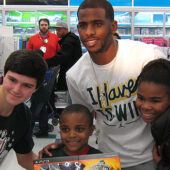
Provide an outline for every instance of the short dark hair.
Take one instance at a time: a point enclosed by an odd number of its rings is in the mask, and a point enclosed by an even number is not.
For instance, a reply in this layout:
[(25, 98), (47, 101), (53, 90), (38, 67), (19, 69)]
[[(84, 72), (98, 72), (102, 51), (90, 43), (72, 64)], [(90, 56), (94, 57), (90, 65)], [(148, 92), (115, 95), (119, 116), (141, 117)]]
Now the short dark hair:
[(33, 50), (43, 58), (44, 56), (44, 52), (43, 51), (39, 49), (37, 49)]
[(60, 118), (61, 118), (63, 114), (70, 114), (75, 113), (84, 114), (88, 117), (89, 121), (89, 125), (92, 126), (93, 124), (93, 115), (86, 106), (85, 106), (81, 104), (73, 104), (68, 106), (62, 111), (62, 112), (60, 116)]
[(160, 84), (166, 86), (168, 88), (169, 94), (168, 94), (170, 97), (170, 61), (166, 59), (160, 58), (161, 59), (156, 59), (151, 61), (147, 64), (145, 65), (137, 79), (136, 84), (136, 89), (143, 81), (152, 82), (158, 84)]
[(45, 76), (47, 69), (47, 65), (41, 55), (36, 52), (32, 50), (22, 49), (24, 50), (18, 50), (11, 53), (7, 59), (5, 63), (4, 70), (4, 75), (9, 71), (15, 72), (19, 74), (21, 74), (30, 77), (35, 78), (37, 81), (37, 89), (42, 84), (45, 78)]
[(39, 25), (40, 27), (40, 22), (43, 21), (48, 23), (49, 26), (50, 24), (50, 23), (49, 19), (45, 18), (41, 18), (39, 21)]
[(106, 0), (84, 0), (80, 5), (78, 9), (77, 14), (77, 15), (79, 19), (79, 15), (78, 15), (80, 10), (82, 9), (91, 8), (103, 8), (105, 10), (106, 18), (112, 21), (114, 20), (114, 10), (111, 4)]

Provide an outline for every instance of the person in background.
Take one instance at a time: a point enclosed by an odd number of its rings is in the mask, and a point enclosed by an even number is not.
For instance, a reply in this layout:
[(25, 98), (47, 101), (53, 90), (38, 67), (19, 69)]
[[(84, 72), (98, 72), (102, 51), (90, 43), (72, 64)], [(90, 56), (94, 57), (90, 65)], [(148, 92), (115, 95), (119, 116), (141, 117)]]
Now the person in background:
[[(60, 135), (64, 145), (60, 148), (51, 150), (53, 157), (66, 156), (81, 155), (90, 154), (101, 153), (100, 151), (88, 145), (88, 140), (89, 138), (92, 134), (94, 130), (93, 120), (93, 116), (88, 109), (88, 108), (82, 105), (78, 104), (72, 104), (74, 105), (67, 106), (62, 112), (60, 116)], [(50, 157), (44, 153), (43, 158), (48, 157)]]
[(38, 157), (32, 151), (34, 144), (32, 137), (31, 130), (31, 113), (28, 107), (23, 103), (29, 99), (34, 92), (40, 87), (44, 80), (47, 69), (47, 65), (44, 61), (43, 58), (33, 51), (31, 50), (18, 50), (10, 54), (5, 63), (3, 75), (3, 81), (0, 87), (0, 139), (1, 143), (0, 156), (0, 164), (4, 158), (10, 150), (10, 149), (14, 149), (19, 164), (24, 168), (29, 170), (33, 169), (33, 159)]
[[(66, 82), (66, 73), (77, 61), (82, 55), (82, 50), (80, 40), (78, 36), (68, 30), (68, 26), (66, 22), (58, 20), (56, 24), (56, 29), (58, 37), (62, 39), (59, 42), (59, 43), (61, 47), (60, 51), (57, 52), (56, 55), (51, 58), (46, 60), (47, 63), (49, 67), (60, 65), (60, 70), (57, 82), (56, 89), (58, 91), (68, 91), (68, 90)], [(58, 115), (61, 114), (61, 113), (63, 109), (59, 109), (59, 107), (56, 111)], [(71, 97), (68, 97), (68, 98), (68, 102), (71, 103), (70, 98)], [(69, 96), (69, 94), (68, 95), (66, 96)]]
[(41, 18), (39, 21), (39, 28), (40, 32), (39, 33), (32, 36), (29, 40), (27, 45), (27, 49), (29, 49), (33, 50), (38, 49), (42, 50), (44, 54), (44, 58), (45, 60), (52, 57), (56, 54), (56, 52), (60, 50), (60, 46), (58, 42), (59, 41), (59, 37), (55, 34), (50, 32), (49, 30), (50, 24), (49, 20), (46, 18)]
[(117, 39), (121, 39), (121, 38), (118, 33), (115, 32), (113, 35), (114, 38)]
[(78, 36), (73, 33), (68, 31), (68, 26), (66, 22), (58, 20), (56, 24), (56, 29), (58, 37), (62, 39), (59, 42), (59, 43), (61, 47), (60, 51), (59, 51), (51, 58), (46, 60), (47, 63), (49, 67), (60, 65), (60, 70), (56, 89), (59, 90), (65, 91), (69, 89), (67, 87), (65, 75), (69, 68), (71, 68), (82, 55), (82, 50), (80, 40)]
[[(77, 15), (78, 17), (78, 31), (82, 42), (88, 51), (78, 61), (66, 74), (66, 78), (69, 92), (73, 104), (76, 103), (85, 105), (91, 112), (96, 113), (96, 122), (100, 130), (98, 143), (99, 149), (103, 152), (114, 152), (118, 153), (120, 157), (122, 170), (155, 170), (156, 165), (152, 157), (153, 139), (150, 132), (150, 126), (143, 121), (136, 107), (136, 90), (132, 94), (131, 92), (135, 84), (137, 77), (140, 73), (143, 66), (151, 60), (165, 56), (158, 46), (151, 44), (146, 44), (141, 42), (130, 40), (122, 40), (114, 39), (113, 36), (117, 29), (117, 23), (114, 19), (114, 12), (111, 4), (105, 0), (84, 0), (78, 9)], [(54, 145), (49, 145), (40, 152), (40, 156), (51, 147), (58, 147), (57, 143)]]
[[(48, 19), (46, 18), (41, 18), (39, 21), (39, 28), (40, 32), (39, 33), (34, 35), (30, 38), (28, 42), (27, 49), (36, 50), (38, 51), (36, 52), (41, 53), (37, 50), (40, 50), (44, 53), (42, 55), (46, 61), (49, 58), (53, 57), (60, 49), (60, 46), (58, 42), (60, 40), (58, 36), (56, 34), (52, 33), (49, 31), (50, 23)], [(38, 137), (47, 137), (48, 135), (48, 131), (49, 127), (48, 122), (48, 112), (46, 106), (37, 108), (40, 105), (38, 100), (31, 99), (31, 110), (34, 116), (33, 115), (34, 119), (39, 111), (37, 110), (40, 108), (41, 108), (39, 122), (39, 131), (35, 132), (34, 135)], [(37, 92), (37, 93), (41, 92), (42, 87)], [(53, 98), (53, 104), (54, 102), (54, 96)], [(41, 101), (42, 105), (44, 104)], [(31, 124), (34, 125), (35, 123)], [(45, 95), (44, 97), (46, 97)], [(34, 123), (34, 120), (33, 121)]]
[(154, 153), (153, 157), (154, 157), (158, 164), (157, 166), (157, 170), (169, 170), (170, 168), (170, 77), (169, 79), (170, 71), (170, 61), (169, 61), (165, 59), (158, 59), (150, 62), (146, 65), (145, 66), (139, 76), (136, 82), (137, 90), (137, 94), (136, 105), (140, 112), (141, 116), (146, 123), (150, 123), (151, 125), (151, 132), (153, 137), (156, 144), (156, 146), (153, 153)]
[[(48, 113), (46, 105), (48, 103), (50, 96), (49, 91), (50, 90), (46, 87), (47, 83), (46, 77), (45, 80), (43, 84), (32, 94), (31, 99), (31, 104), (30, 109), (32, 113), (32, 134), (36, 136), (37, 137), (47, 137), (48, 135), (48, 130), (50, 125), (48, 123)], [(35, 52), (43, 58), (44, 53), (39, 49), (35, 49), (34, 52)], [(35, 127), (35, 123), (36, 121), (39, 122), (39, 130), (37, 131)], [(47, 74), (46, 72), (46, 76), (47, 78)]]

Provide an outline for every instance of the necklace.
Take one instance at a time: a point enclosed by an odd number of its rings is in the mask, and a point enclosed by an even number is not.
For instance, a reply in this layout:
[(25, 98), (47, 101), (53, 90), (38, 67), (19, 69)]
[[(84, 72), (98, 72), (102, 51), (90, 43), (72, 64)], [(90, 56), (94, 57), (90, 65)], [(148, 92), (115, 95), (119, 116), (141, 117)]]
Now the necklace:
[[(101, 105), (104, 109), (106, 106), (106, 95), (104, 91), (104, 87), (102, 88), (99, 83), (99, 81), (95, 70), (93, 62), (91, 57), (90, 56), (90, 60), (94, 75), (95, 79), (95, 80), (97, 84), (98, 85), (101, 87), (99, 93), (99, 99), (101, 103)], [(115, 57), (118, 49), (118, 42), (117, 41), (113, 41), (115, 42)]]
[[(99, 93), (99, 99), (101, 103), (102, 107), (106, 107), (106, 101), (105, 92), (104, 92), (102, 87), (101, 86)], [(90, 56), (90, 59), (93, 71), (96, 83), (98, 84), (96, 85), (99, 85), (99, 81), (95, 70), (93, 62)]]

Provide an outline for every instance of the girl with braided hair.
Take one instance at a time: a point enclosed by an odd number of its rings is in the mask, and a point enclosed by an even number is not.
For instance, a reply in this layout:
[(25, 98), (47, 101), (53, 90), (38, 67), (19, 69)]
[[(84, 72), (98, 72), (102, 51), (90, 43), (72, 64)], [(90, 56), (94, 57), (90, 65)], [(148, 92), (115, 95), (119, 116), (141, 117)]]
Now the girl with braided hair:
[(146, 65), (138, 77), (136, 83), (137, 90), (137, 94), (136, 105), (140, 112), (141, 116), (146, 123), (150, 123), (151, 125), (151, 131), (155, 142), (155, 146), (153, 150), (153, 156), (155, 160), (157, 163), (157, 170), (169, 170), (170, 168), (170, 112), (170, 61), (169, 61), (165, 59), (155, 59), (157, 60), (153, 60)]

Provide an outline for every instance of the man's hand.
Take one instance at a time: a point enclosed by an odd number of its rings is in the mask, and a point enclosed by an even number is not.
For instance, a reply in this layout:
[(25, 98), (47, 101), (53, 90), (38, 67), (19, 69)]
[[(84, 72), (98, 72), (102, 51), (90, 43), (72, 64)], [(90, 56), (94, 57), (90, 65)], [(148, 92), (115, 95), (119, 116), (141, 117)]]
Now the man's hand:
[(39, 158), (42, 158), (43, 156), (43, 154), (47, 154), (48, 156), (52, 157), (52, 154), (48, 151), (51, 149), (56, 149), (62, 146), (63, 146), (63, 142), (62, 141), (58, 141), (60, 142), (57, 142), (50, 144), (46, 146), (41, 150), (39, 152)]
[(160, 155), (158, 154), (159, 152), (159, 147), (158, 150), (155, 144), (152, 150), (153, 159), (156, 161), (157, 164), (161, 159)]

